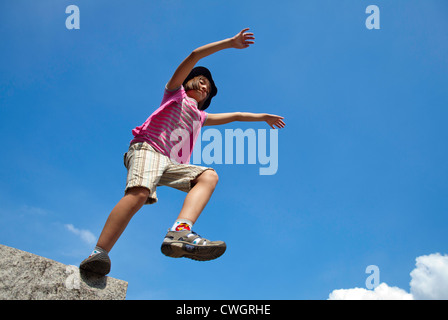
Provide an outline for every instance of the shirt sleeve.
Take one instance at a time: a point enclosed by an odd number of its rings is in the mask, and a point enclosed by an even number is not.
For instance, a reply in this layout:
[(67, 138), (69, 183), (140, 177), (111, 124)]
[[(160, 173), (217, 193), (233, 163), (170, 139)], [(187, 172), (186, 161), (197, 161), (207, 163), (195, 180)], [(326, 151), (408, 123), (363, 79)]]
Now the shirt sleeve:
[(166, 85), (165, 88), (163, 97), (161, 105), (170, 100), (178, 101), (176, 102), (181, 102), (182, 100), (186, 95), (186, 93), (184, 87), (181, 85), (180, 87), (173, 90), (168, 90)]
[(208, 113), (204, 111), (200, 110), (201, 118), (201, 124), (203, 127), (207, 119), (208, 115)]

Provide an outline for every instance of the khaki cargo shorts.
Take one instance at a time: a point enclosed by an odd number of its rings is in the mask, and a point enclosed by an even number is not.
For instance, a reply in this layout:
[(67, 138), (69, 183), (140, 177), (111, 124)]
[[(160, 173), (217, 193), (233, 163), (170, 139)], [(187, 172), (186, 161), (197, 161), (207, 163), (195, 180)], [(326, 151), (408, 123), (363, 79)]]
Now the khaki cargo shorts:
[(158, 152), (145, 142), (131, 144), (128, 151), (124, 156), (124, 164), (128, 171), (125, 192), (129, 189), (135, 187), (144, 187), (150, 190), (150, 194), (145, 204), (152, 204), (158, 201), (156, 191), (156, 186), (168, 186), (188, 193), (192, 187), (191, 182), (195, 179), (202, 173), (207, 170), (215, 170), (211, 168), (186, 164), (177, 164), (172, 162), (170, 158)]

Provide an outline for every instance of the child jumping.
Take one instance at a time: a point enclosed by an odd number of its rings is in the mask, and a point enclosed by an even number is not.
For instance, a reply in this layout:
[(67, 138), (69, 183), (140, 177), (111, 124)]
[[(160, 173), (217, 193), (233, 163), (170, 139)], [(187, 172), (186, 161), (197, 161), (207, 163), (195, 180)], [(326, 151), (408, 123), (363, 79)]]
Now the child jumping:
[[(183, 257), (203, 261), (215, 259), (221, 256), (227, 248), (224, 241), (209, 241), (191, 230), (193, 226), (208, 202), (218, 182), (218, 174), (211, 168), (188, 164), (196, 140), (200, 132), (201, 126), (219, 125), (237, 121), (265, 121), (274, 129), (284, 127), (283, 117), (267, 114), (242, 113), (244, 112), (212, 114), (203, 111), (208, 108), (212, 99), (218, 92), (210, 72), (206, 67), (194, 67), (200, 59), (227, 48), (245, 49), (254, 43), (254, 36), (247, 27), (233, 37), (197, 48), (180, 64), (167, 84), (160, 107), (140, 126), (136, 127), (132, 132), (133, 136), (128, 152), (124, 155), (124, 163), (128, 171), (124, 196), (112, 210), (101, 233), (96, 246), (90, 256), (80, 264), (80, 268), (103, 275), (110, 273), (111, 263), (108, 254), (134, 215), (143, 205), (157, 202), (156, 186), (169, 186), (187, 193), (183, 206), (174, 224), (168, 231), (162, 243), (161, 252), (167, 256), (176, 258)], [(179, 140), (178, 132), (184, 133)]]

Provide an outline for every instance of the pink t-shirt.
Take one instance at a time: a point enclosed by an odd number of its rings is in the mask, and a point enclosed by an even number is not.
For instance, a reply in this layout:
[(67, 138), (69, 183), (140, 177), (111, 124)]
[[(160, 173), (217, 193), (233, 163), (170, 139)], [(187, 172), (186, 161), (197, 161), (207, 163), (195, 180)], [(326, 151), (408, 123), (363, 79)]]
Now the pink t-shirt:
[(188, 97), (183, 86), (178, 89), (171, 91), (165, 89), (163, 98), (160, 107), (141, 125), (131, 131), (135, 138), (129, 143), (146, 142), (149, 144), (157, 151), (163, 154), (178, 163), (188, 163), (190, 159), (196, 139), (199, 135), (201, 129), (207, 118), (207, 112), (198, 109), (196, 100)]

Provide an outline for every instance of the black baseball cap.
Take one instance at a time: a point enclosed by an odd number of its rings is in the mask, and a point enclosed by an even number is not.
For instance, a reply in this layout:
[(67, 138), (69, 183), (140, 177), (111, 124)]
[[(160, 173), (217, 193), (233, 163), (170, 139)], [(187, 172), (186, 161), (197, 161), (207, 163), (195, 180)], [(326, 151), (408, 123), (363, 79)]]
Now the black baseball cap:
[(202, 75), (203, 76), (209, 80), (211, 87), (209, 96), (200, 109), (203, 110), (207, 109), (211, 102), (211, 100), (217, 93), (217, 88), (213, 80), (211, 73), (207, 68), (202, 66), (194, 67), (183, 83), (184, 87), (187, 82), (195, 77)]

